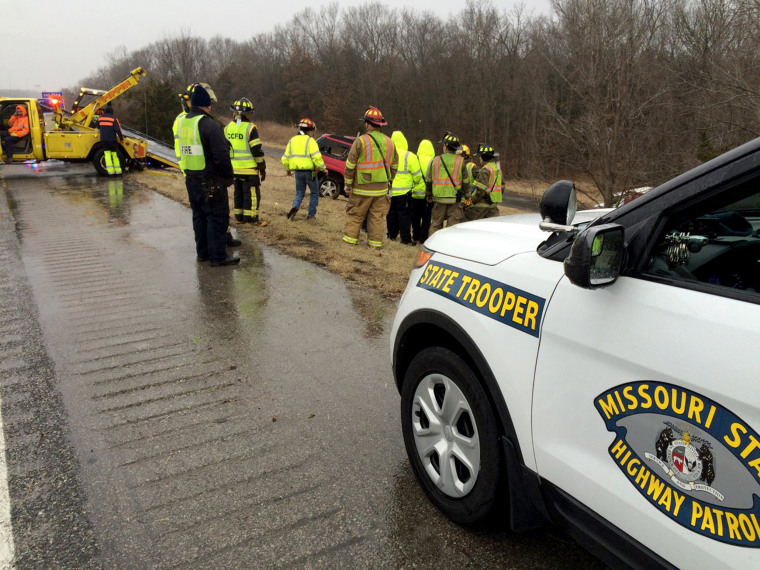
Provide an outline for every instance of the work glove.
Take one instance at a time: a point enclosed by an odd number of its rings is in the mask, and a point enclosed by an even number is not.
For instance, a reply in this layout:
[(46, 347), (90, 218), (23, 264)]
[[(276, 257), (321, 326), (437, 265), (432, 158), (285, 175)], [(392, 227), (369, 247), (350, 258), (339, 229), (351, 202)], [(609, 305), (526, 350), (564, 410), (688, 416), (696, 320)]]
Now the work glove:
[(265, 181), (266, 177), (266, 171), (265, 169), (261, 169), (259, 174), (261, 182)]

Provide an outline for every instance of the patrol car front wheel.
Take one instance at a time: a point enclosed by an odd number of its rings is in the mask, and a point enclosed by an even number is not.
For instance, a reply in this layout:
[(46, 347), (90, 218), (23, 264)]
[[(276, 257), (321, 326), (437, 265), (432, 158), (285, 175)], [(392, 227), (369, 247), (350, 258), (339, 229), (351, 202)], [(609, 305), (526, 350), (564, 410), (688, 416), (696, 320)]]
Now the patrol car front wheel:
[(409, 460), (428, 497), (448, 517), (459, 524), (474, 525), (486, 521), (499, 501), (504, 470), (495, 418), (487, 397), (474, 372), (457, 354), (439, 346), (422, 350), (412, 361), (405, 375), (401, 397), (402, 430)]

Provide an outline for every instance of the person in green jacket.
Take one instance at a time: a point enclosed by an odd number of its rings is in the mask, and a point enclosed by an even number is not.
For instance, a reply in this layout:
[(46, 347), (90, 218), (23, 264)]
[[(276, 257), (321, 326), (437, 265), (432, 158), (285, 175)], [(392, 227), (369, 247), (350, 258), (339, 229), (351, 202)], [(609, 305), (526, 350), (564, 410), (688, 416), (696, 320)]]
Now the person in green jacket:
[(462, 147), (459, 138), (447, 131), (442, 140), (443, 150), (442, 154), (434, 158), (428, 167), (426, 189), (427, 200), (433, 203), (433, 209), (431, 217), (431, 234), (444, 227), (444, 223), (449, 227), (464, 221), (463, 206), (462, 202), (469, 193), (469, 177), (464, 159), (456, 152)]
[(394, 240), (400, 235), (402, 244), (409, 245), (415, 245), (411, 235), (411, 191), (422, 183), (422, 176), (419, 161), (416, 155), (408, 150), (408, 142), (401, 131), (393, 131), (391, 139), (395, 146), (398, 154), (398, 169), (392, 183), (390, 208), (386, 218), (388, 234), (389, 239)]
[(435, 153), (433, 145), (431, 141), (427, 139), (423, 139), (418, 146), (417, 155), (421, 170), (421, 178), (420, 183), (415, 185), (411, 193), (412, 202), (411, 213), (412, 241), (419, 243), (424, 243), (428, 238), (431, 220), (431, 216), (433, 204), (426, 200), (426, 191), (427, 173), (430, 163), (435, 157)]
[(480, 170), (472, 184), (470, 199), (471, 203), (469, 207), (465, 209), (465, 220), (467, 221), (500, 216), (498, 204), (502, 202), (503, 183), (502, 174), (499, 162), (499, 154), (491, 145), (483, 143), (479, 145), (477, 151), (481, 164)]

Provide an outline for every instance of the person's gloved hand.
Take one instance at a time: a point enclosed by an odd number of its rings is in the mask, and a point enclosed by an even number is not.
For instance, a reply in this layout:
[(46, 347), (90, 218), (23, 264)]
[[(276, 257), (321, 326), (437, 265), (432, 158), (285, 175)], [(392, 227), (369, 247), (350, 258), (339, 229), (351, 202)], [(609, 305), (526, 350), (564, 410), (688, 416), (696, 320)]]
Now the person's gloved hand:
[(260, 170), (260, 179), (262, 182), (265, 181), (266, 177), (266, 171), (267, 170), (264, 169)]
[(234, 184), (234, 178), (224, 178), (220, 180), (220, 181), (223, 186), (228, 188)]

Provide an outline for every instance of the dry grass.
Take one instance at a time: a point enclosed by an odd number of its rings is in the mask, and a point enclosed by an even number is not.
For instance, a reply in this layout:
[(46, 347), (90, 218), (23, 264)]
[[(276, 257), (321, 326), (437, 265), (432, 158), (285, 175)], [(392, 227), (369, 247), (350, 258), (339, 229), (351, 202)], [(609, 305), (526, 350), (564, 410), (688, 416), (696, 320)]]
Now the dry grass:
[[(346, 200), (342, 197), (335, 200), (320, 198), (316, 222), (305, 222), (308, 196), (304, 200), (301, 211), (292, 222), (284, 216), (291, 206), (294, 195), (294, 179), (286, 176), (278, 161), (270, 160), (267, 170), (267, 178), (262, 187), (262, 198), (261, 219), (269, 222), (266, 227), (232, 224), (241, 239), (259, 241), (275, 247), (285, 253), (313, 262), (353, 282), (380, 292), (390, 298), (397, 298), (404, 290), (418, 249), (385, 240), (384, 248), (379, 251), (366, 246), (366, 234), (362, 234), (358, 245), (352, 246), (342, 242), (345, 219)], [(134, 179), (145, 186), (189, 206), (183, 177), (176, 171), (146, 171), (134, 174)], [(526, 192), (539, 188), (545, 189), (546, 184), (521, 182), (520, 187)], [(515, 209), (501, 208), (504, 214), (519, 213)]]

